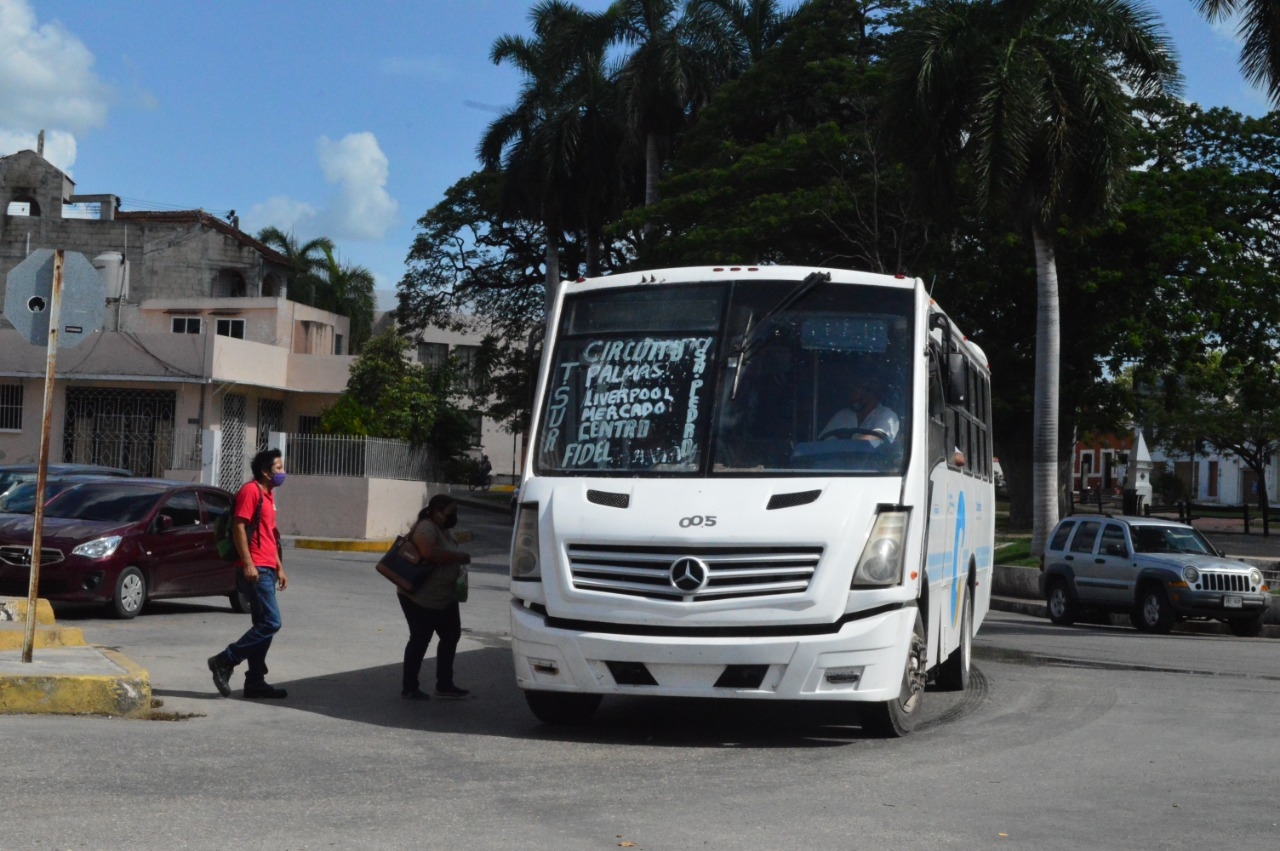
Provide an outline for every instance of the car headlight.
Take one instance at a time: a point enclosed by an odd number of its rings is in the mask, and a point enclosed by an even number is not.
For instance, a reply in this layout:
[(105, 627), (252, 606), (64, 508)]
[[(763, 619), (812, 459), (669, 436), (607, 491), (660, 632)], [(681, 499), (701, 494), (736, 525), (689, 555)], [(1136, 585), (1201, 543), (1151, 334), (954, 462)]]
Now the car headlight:
[(851, 587), (868, 586), (886, 586), (898, 584), (902, 577), (908, 512), (901, 510), (883, 510), (877, 514), (876, 520), (853, 575)]
[(1183, 569), (1182, 576), (1185, 581), (1190, 585), (1196, 584), (1200, 578), (1200, 574), (1198, 569), (1192, 566), (1188, 566)]
[(1251, 570), (1249, 575), (1250, 579), (1250, 584), (1255, 587), (1263, 585), (1264, 578), (1260, 569), (1255, 568)]
[(539, 539), (537, 525), (538, 508), (537, 503), (523, 503), (518, 508), (511, 554), (511, 579), (526, 581), (541, 581), (539, 557)]
[(109, 536), (96, 539), (77, 546), (72, 550), (72, 554), (92, 559), (99, 559), (109, 557), (115, 552), (122, 540), (121, 536)]

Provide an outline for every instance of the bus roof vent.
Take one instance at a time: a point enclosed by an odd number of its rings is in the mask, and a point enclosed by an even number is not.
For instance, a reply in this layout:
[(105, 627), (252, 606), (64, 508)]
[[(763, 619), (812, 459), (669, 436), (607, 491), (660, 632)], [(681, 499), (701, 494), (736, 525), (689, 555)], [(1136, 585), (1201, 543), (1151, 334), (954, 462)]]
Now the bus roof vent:
[(767, 511), (804, 505), (815, 501), (821, 495), (821, 490), (811, 490), (807, 491), (779, 494), (774, 494), (770, 499), (767, 505)]
[(609, 507), (624, 509), (629, 507), (630, 495), (625, 493), (615, 493), (589, 489), (587, 492), (587, 498), (589, 502)]

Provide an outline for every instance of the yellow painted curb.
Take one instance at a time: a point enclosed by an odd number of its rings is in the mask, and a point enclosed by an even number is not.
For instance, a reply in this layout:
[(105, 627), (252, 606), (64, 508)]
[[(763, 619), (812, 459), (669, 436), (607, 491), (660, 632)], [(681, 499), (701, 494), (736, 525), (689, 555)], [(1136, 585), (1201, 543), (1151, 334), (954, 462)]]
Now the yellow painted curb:
[(119, 667), (122, 671), (111, 674), (45, 674), (0, 676), (0, 714), (85, 714), (145, 719), (150, 717), (152, 696), (149, 673), (116, 651), (103, 647), (95, 647), (105, 658)]
[[(0, 597), (0, 622), (7, 621), (17, 621), (25, 624), (28, 608), (28, 599), (24, 597)], [(36, 620), (37, 624), (55, 624), (54, 612), (48, 600), (43, 598), (37, 598)]]
[[(82, 630), (77, 627), (37, 626), (33, 639), (33, 649), (45, 648), (86, 646)], [(21, 650), (25, 644), (25, 624), (20, 622), (16, 624), (0, 624), (0, 650)]]
[(333, 551), (374, 552), (383, 553), (393, 544), (393, 539), (381, 540), (351, 540), (298, 538), (293, 541), (296, 548)]
[[(359, 540), (351, 539), (295, 538), (292, 543), (295, 548), (332, 551), (383, 553), (387, 551), (395, 539)], [(454, 530), (455, 540), (459, 543), (466, 543), (474, 540), (474, 533), (468, 530)]]

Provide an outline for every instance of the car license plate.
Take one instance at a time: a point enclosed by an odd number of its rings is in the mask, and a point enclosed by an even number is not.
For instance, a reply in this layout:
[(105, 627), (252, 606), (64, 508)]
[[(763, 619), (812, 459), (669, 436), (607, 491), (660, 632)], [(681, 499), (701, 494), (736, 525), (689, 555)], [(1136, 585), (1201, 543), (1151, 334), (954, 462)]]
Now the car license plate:
[(1224, 608), (1242, 608), (1242, 597), (1237, 595), (1226, 595), (1224, 598)]

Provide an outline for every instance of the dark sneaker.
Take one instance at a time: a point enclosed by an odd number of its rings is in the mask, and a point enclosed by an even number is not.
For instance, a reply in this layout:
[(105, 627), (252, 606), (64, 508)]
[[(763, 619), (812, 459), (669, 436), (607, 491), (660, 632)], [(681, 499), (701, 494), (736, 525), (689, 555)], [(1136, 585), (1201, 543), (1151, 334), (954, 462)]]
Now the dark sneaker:
[(283, 699), (287, 697), (287, 689), (279, 688), (270, 685), (264, 682), (264, 683), (253, 685), (246, 684), (244, 691), (244, 698), (249, 699), (261, 698), (270, 699)]
[(435, 695), (440, 698), (445, 699), (463, 699), (469, 697), (470, 691), (451, 684), (446, 686), (437, 685), (435, 689)]
[(208, 667), (212, 675), (213, 682), (219, 693), (225, 697), (230, 696), (232, 691), (229, 681), (233, 671), (233, 666), (229, 665), (222, 654), (218, 654), (208, 659)]
[(429, 695), (419, 689), (415, 689), (410, 691), (402, 691), (400, 695), (402, 699), (423, 701), (431, 699)]

